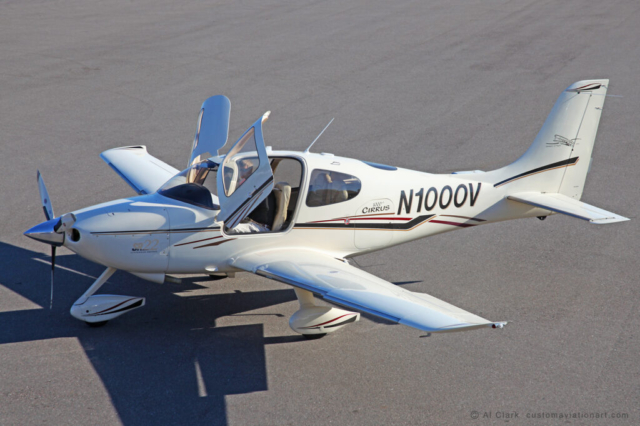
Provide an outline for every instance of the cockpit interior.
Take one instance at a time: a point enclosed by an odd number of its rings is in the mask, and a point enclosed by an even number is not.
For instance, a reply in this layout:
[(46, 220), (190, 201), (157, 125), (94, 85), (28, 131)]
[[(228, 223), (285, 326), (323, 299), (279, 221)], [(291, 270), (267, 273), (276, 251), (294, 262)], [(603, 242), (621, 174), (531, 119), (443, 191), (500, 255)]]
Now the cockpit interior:
[[(273, 189), (266, 199), (257, 206), (239, 225), (232, 229), (225, 228), (225, 232), (230, 234), (239, 233), (275, 232), (287, 230), (294, 215), (300, 191), (303, 174), (303, 165), (299, 160), (289, 157), (269, 157), (275, 184)], [(193, 165), (172, 178), (159, 189), (158, 194), (208, 210), (221, 210), (217, 193), (217, 171), (220, 164), (208, 159)], [(223, 187), (227, 196), (233, 194), (258, 167), (258, 156), (245, 156), (235, 161), (224, 165), (223, 175), (224, 183)]]

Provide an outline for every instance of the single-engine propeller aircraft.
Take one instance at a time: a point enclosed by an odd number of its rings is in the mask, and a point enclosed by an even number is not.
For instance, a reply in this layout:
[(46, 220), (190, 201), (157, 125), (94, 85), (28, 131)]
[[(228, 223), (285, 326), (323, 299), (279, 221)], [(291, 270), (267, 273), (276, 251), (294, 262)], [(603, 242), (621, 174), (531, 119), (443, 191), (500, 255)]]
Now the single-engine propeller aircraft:
[[(28, 230), (25, 235), (52, 246), (52, 286), (56, 247), (62, 246), (107, 268), (71, 308), (71, 315), (95, 327), (145, 304), (145, 298), (94, 294), (117, 269), (157, 283), (176, 279), (168, 274), (206, 274), (217, 280), (241, 272), (249, 272), (293, 286), (301, 307), (290, 319), (290, 328), (308, 338), (320, 337), (359, 320), (360, 311), (430, 333), (472, 330), (482, 328), (503, 328), (506, 322), (489, 321), (427, 294), (410, 292), (351, 265), (349, 258), (445, 232), (514, 219), (544, 217), (560, 213), (600, 225), (629, 219), (579, 201), (591, 161), (592, 150), (607, 90), (608, 79), (576, 82), (563, 91), (532, 145), (516, 162), (494, 171), (466, 171), (443, 175), (409, 170), (321, 153), (277, 151), (265, 146), (262, 127), (270, 112), (257, 119), (224, 156), (219, 153), (228, 140), (230, 102), (224, 95), (207, 98), (199, 113), (192, 151), (186, 168), (182, 172), (151, 156), (145, 146), (131, 146), (107, 150), (100, 155), (138, 195), (89, 207), (56, 217), (40, 173), (38, 181), (46, 221)], [(314, 295), (355, 312), (314, 304)]]

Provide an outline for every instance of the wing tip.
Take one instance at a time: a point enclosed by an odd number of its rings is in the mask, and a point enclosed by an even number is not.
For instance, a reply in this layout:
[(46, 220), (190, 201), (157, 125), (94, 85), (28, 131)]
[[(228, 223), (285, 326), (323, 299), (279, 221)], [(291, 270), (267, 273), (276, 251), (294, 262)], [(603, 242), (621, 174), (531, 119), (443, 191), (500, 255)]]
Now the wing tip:
[(615, 217), (611, 217), (599, 219), (593, 219), (588, 221), (591, 223), (596, 224), (598, 225), (616, 223), (621, 222), (628, 221), (631, 219), (626, 217), (620, 216), (613, 216)]

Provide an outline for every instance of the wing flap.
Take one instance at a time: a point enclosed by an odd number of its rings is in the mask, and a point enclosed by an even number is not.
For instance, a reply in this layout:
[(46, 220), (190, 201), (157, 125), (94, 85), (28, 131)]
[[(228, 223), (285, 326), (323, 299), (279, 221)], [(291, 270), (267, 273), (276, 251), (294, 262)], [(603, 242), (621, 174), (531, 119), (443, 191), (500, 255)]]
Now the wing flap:
[(307, 250), (296, 250), (288, 249), (246, 254), (236, 259), (233, 265), (241, 269), (300, 288), (311, 291), (328, 301), (428, 332), (438, 332), (461, 331), (485, 327), (502, 327), (505, 323), (496, 323), (485, 319), (424, 293), (413, 293), (325, 254)]
[(156, 191), (166, 182), (172, 177), (176, 175), (179, 171), (147, 153), (146, 146), (131, 146), (111, 149), (103, 152), (100, 156), (120, 177), (140, 195), (152, 193)]
[(616, 214), (596, 207), (558, 193), (543, 193), (528, 192), (524, 193), (518, 193), (507, 197), (508, 199), (574, 217), (597, 224), (605, 224), (630, 220), (627, 218)]

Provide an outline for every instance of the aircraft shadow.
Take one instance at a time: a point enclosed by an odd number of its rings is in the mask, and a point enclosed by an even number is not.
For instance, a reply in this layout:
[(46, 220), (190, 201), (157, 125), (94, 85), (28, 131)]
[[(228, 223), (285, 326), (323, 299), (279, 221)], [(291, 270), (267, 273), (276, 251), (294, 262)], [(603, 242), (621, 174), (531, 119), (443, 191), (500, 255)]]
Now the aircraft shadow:
[(76, 270), (96, 278), (104, 268), (74, 255), (58, 256), (53, 310), (49, 310), (49, 273), (48, 256), (0, 242), (0, 256), (5, 264), (0, 270), (0, 284), (44, 308), (0, 313), (0, 351), (3, 344), (66, 337), (76, 337), (102, 381), (122, 422), (131, 425), (160, 424), (188, 424), (227, 425), (225, 396), (268, 390), (265, 357), (265, 345), (304, 341), (301, 336), (264, 337), (262, 324), (225, 327), (216, 327), (216, 318), (296, 300), (293, 290), (279, 290), (183, 297), (173, 293), (204, 288), (188, 278), (181, 284), (156, 285), (119, 271), (99, 292), (147, 297), (147, 304), (142, 310), (120, 317), (101, 328), (91, 328), (70, 316), (69, 311), (72, 304), (86, 289), (94, 279), (71, 272)]

